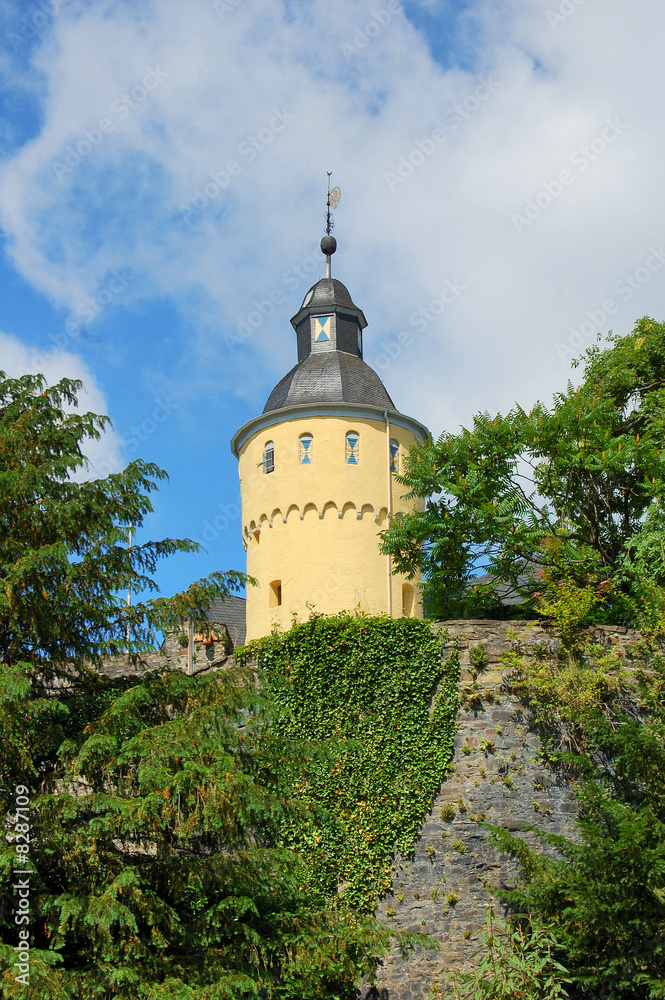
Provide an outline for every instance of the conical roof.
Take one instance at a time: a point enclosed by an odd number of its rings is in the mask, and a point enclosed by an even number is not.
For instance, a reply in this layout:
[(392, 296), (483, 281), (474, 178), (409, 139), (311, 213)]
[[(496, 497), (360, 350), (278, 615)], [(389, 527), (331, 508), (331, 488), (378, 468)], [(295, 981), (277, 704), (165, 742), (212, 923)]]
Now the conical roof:
[[(341, 281), (333, 278), (322, 278), (308, 290), (304, 298), (301, 308), (316, 309), (320, 307), (341, 306), (360, 312), (355, 305), (347, 288)], [(296, 322), (296, 316), (292, 322)]]
[(368, 404), (394, 410), (394, 405), (378, 374), (358, 356), (338, 350), (322, 353), (313, 353), (308, 355), (287, 374), (272, 391), (264, 408), (263, 413), (294, 405), (337, 402)]

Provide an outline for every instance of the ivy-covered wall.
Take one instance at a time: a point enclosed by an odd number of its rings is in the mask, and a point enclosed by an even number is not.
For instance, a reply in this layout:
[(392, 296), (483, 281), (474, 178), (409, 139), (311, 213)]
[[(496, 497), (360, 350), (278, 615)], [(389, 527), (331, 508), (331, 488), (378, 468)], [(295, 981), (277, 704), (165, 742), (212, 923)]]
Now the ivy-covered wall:
[(315, 616), (284, 633), (278, 632), (248, 647), (263, 669), (267, 687), (275, 703), (273, 723), (274, 739), (311, 740), (308, 768), (290, 776), (289, 782), (302, 806), (302, 818), (284, 833), (286, 845), (304, 850), (310, 860), (311, 889), (329, 899), (336, 897), (364, 912), (372, 912), (380, 898), (391, 889), (393, 852), (408, 855), (415, 845), (421, 823), (441, 785), (452, 755), (457, 705), (458, 662), (455, 648), (446, 645), (446, 632), (435, 633), (430, 624), (420, 620), (342, 615), (331, 617)]

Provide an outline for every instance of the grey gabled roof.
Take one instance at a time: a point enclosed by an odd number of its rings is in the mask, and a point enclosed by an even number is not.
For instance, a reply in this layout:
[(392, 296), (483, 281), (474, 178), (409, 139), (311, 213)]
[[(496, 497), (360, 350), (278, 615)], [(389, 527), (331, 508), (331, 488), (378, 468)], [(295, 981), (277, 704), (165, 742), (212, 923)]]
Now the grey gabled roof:
[[(495, 592), (502, 604), (507, 606), (512, 605), (517, 605), (523, 603), (524, 599), (514, 591), (510, 584), (502, 581), (496, 582), (497, 578), (490, 573), (485, 573), (469, 580), (468, 585), (469, 589), (475, 586), (487, 586), (491, 584), (495, 584)], [(519, 574), (517, 580), (519, 587), (525, 587), (539, 575), (539, 570), (532, 568), (530, 572)]]
[(232, 595), (225, 598), (216, 598), (211, 605), (208, 614), (208, 619), (211, 623), (222, 624), (226, 626), (234, 648), (244, 645), (246, 636), (246, 602), (245, 598)]
[(340, 351), (331, 351), (324, 353), (308, 355), (285, 376), (272, 391), (264, 408), (264, 413), (293, 405), (340, 402), (367, 404), (394, 410), (394, 405), (379, 376), (360, 357)]

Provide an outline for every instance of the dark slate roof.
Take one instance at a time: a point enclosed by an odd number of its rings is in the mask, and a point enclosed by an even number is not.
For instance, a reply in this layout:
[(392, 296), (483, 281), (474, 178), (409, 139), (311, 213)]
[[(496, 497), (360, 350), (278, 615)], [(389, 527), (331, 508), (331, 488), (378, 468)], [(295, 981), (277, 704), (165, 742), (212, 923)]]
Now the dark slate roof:
[(213, 623), (222, 624), (226, 626), (234, 648), (245, 644), (246, 633), (246, 599), (236, 596), (230, 596), (223, 599), (219, 598), (215, 599), (210, 607), (208, 614), (208, 620)]
[(308, 355), (285, 376), (272, 391), (264, 408), (264, 413), (294, 405), (339, 402), (374, 405), (389, 409), (396, 409), (379, 376), (360, 357), (339, 351), (328, 352)]
[(326, 307), (337, 305), (349, 307), (353, 309), (357, 309), (351, 298), (349, 291), (343, 283), (336, 279), (330, 278), (321, 278), (306, 294), (303, 301), (303, 307), (311, 308)]
[[(506, 606), (515, 605), (523, 603), (523, 598), (517, 594), (509, 584), (505, 582), (497, 582), (495, 590), (502, 604)], [(497, 578), (491, 574), (485, 573), (470, 580), (468, 586), (470, 588), (474, 586), (486, 586), (495, 582)], [(535, 575), (539, 575), (537, 570), (533, 570), (519, 575), (517, 580), (520, 587), (526, 587), (533, 579)]]

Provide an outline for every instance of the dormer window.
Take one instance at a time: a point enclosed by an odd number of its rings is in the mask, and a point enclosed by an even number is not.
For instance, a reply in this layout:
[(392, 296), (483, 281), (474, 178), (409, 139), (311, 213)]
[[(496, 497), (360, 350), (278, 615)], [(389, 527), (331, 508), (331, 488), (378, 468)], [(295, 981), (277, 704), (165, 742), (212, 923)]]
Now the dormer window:
[(274, 441), (270, 441), (265, 444), (263, 455), (263, 460), (262, 464), (264, 473), (269, 473), (273, 472), (275, 467), (274, 462)]

